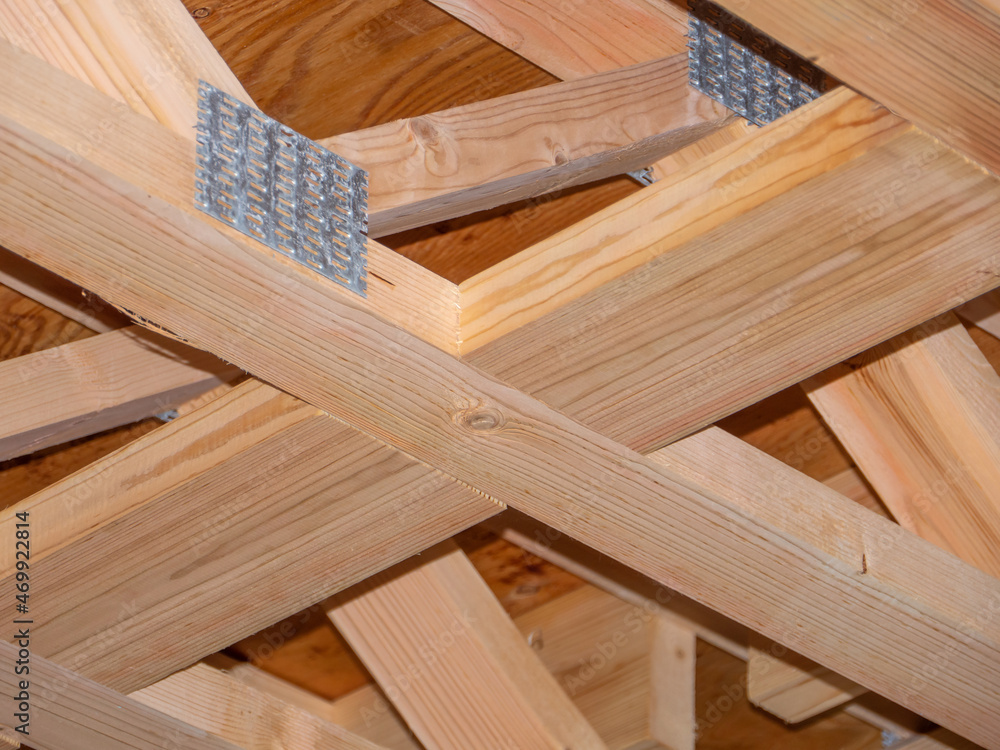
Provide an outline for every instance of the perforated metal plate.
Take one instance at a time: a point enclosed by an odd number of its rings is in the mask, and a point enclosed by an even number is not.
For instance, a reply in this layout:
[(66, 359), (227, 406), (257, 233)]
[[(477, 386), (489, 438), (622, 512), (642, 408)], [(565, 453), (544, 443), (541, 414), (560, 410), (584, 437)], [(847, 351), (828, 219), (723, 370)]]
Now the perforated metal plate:
[(760, 33), (711, 3), (700, 0), (691, 0), (688, 30), (689, 66), (689, 80), (692, 85), (757, 125), (764, 125), (818, 97), (827, 85), (825, 74)]
[(366, 291), (367, 259), (366, 251), (368, 174), (351, 163), (203, 81), (199, 87), (197, 148), (196, 203), (199, 209), (365, 297)]

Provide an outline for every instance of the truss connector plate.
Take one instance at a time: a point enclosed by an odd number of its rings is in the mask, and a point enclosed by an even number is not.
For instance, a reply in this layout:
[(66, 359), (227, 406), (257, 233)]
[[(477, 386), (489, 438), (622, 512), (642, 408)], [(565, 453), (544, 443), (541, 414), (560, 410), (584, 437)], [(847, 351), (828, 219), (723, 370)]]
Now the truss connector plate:
[(199, 209), (357, 293), (366, 297), (368, 175), (364, 170), (202, 80), (199, 86), (197, 140), (196, 204)]
[(822, 71), (707, 0), (689, 0), (688, 48), (689, 64), (689, 81), (693, 86), (755, 124), (764, 125), (820, 96), (831, 82)]

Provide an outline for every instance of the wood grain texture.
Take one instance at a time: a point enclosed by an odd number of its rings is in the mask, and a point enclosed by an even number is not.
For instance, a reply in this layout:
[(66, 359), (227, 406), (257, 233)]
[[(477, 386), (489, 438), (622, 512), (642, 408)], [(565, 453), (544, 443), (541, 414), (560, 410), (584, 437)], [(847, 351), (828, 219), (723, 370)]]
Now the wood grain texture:
[(244, 101), (252, 103), (239, 82), (180, 3), (173, 0), (62, 0), (58, 4), (36, 0), (13, 0), (0, 15), (0, 36), (49, 62), (102, 92), (128, 104), (134, 111), (151, 116), (192, 141), (195, 134), (198, 80), (203, 79)]
[(650, 735), (670, 750), (695, 750), (697, 729), (695, 712), (696, 638), (694, 631), (664, 617), (656, 617), (653, 623), (652, 642), (650, 654), (651, 667), (650, 708)]
[(637, 170), (724, 126), (732, 118), (730, 111), (687, 85), (687, 55), (677, 55), (567, 83), (562, 83), (322, 140), (321, 144), (369, 170), (369, 233), (376, 237), (511, 202)]
[(831, 369), (803, 384), (808, 394), (900, 524), (994, 576), (1000, 578), (1000, 506), (994, 490), (1000, 483), (1000, 379), (956, 317), (949, 312)]
[(502, 0), (498, 3), (479, 0), (431, 0), (438, 6), (487, 36), (562, 79), (569, 80), (674, 54), (685, 52), (686, 13), (669, 3), (652, 0), (606, 0), (600, 3), (580, 2), (562, 3), (555, 0)]
[(236, 678), (205, 664), (195, 664), (131, 695), (130, 698), (150, 708), (188, 723), (245, 750), (379, 750), (379, 746), (341, 727), (267, 693), (251, 687)]
[(470, 352), (540, 318), (663, 255), (672, 253), (706, 232), (743, 215), (794, 188), (881, 145), (904, 128), (898, 119), (862, 98), (840, 90), (764, 128), (748, 131), (744, 137), (715, 150), (709, 158), (697, 161), (636, 194), (589, 217), (461, 284), (463, 352)]
[[(24, 738), (36, 750), (161, 750), (166, 747), (182, 747), (192, 750), (239, 750), (237, 746), (148, 707), (46, 659), (35, 652), (30, 656), (30, 736)], [(0, 645), (0, 684), (3, 693), (0, 699), (5, 720), (11, 720), (16, 711), (19, 683), (13, 667), (18, 658), (18, 647), (4, 640)]]
[[(909, 131), (838, 168), (797, 187), (472, 353), (465, 358), (558, 409), (567, 409), (591, 427), (643, 452), (663, 445), (899, 333), (995, 286), (999, 256), (992, 252), (1000, 229), (1000, 184), (927, 136)], [(872, 205), (872, 195), (891, 202), (892, 211)]]
[(327, 613), (364, 662), (423, 745), (429, 749), (477, 746), (531, 748), (602, 748), (606, 747), (521, 636), (463, 552), (450, 543), (426, 552), (420, 559), (378, 575), (327, 603)]
[(127, 317), (98, 298), (88, 294), (78, 286), (67, 281), (5, 249), (0, 246), (0, 284), (29, 298), (95, 332), (105, 332), (126, 326), (130, 323)]
[(28, 355), (0, 364), (0, 408), (6, 416), (0, 431), (0, 460), (5, 460), (144, 419), (169, 410), (239, 374), (239, 369), (227, 365), (210, 354), (191, 349), (144, 329), (132, 327)]
[(311, 138), (317, 139), (485, 100), (555, 82), (555, 78), (421, 0), (353, 0), (333, 4), (299, 0), (277, 3), (266, 0), (183, 0), (189, 12), (203, 9), (197, 22), (264, 112)]
[[(177, 226), (203, 226), (254, 254), (274, 252), (196, 209), (191, 198), (195, 166), (193, 143), (146, 118), (138, 115), (36, 59), (4, 43), (0, 57), (6, 65), (15, 66), (21, 73), (0, 80), (0, 97), (4, 110), (32, 129), (76, 151), (63, 154), (69, 165), (89, 163), (130, 183), (135, 191), (173, 206)], [(367, 304), (444, 349), (456, 350), (457, 292), (454, 286), (373, 241), (366, 243), (369, 278)], [(90, 290), (107, 300), (129, 283), (121, 276), (112, 283), (116, 290)], [(60, 102), (72, 102), (73, 118), (60, 118), (52, 108)], [(281, 306), (280, 297), (261, 301), (262, 310)], [(326, 294), (347, 295), (343, 288), (330, 281)], [(259, 312), (241, 316), (243, 325), (252, 326)], [(41, 99), (34, 94), (43, 88), (52, 96)], [(282, 257), (279, 262), (295, 263)]]
[[(64, 185), (46, 165), (67, 152), (6, 118), (0, 136), (0, 186), (14, 182), (20, 190), (3, 190), (4, 241), (15, 251), (95, 290), (491, 497), (510, 503), (674, 588), (693, 594), (799, 652), (976, 739), (996, 737), (1000, 675), (991, 661), (1000, 647), (998, 624), (982, 620), (1000, 583), (904, 531), (891, 549), (901, 578), (857, 574), (856, 542), (866, 534), (893, 534), (887, 522), (819, 486), (810, 496), (822, 500), (795, 513), (764, 519), (759, 503), (737, 510), (703, 476), (695, 483), (623, 447), (373, 314), (355, 299), (333, 293), (303, 269), (224, 240), (206, 224), (182, 216), (163, 201), (128, 190), (126, 185), (86, 161), (63, 172)], [(991, 212), (996, 188), (981, 172), (919, 135), (906, 135), (873, 158), (860, 157), (833, 175), (842, 185), (819, 178), (813, 189), (851, 188), (862, 176), (867, 181), (913, 151), (929, 153), (930, 174), (954, 181), (951, 200), (962, 205), (939, 201), (938, 221), (964, 220), (964, 232), (950, 226), (950, 240), (940, 246), (933, 221), (906, 238), (896, 225), (893, 240), (869, 251), (876, 259), (906, 252), (931, 255), (935, 264), (934, 289), (941, 290), (943, 262), (952, 264), (951, 295), (975, 296), (993, 278), (983, 280), (982, 265), (992, 259), (983, 249), (995, 228)], [(946, 651), (955, 671), (939, 675), (918, 693), (909, 687), (934, 655)], [(830, 513), (845, 522), (844, 539), (805, 541)], [(918, 209), (932, 185), (902, 186), (901, 204)], [(899, 326), (895, 305), (883, 300), (874, 321)], [(885, 276), (899, 279), (900, 257), (883, 258)], [(110, 284), (107, 270), (127, 268), (128, 285)], [(862, 241), (884, 228), (885, 217), (864, 224)], [(783, 624), (807, 615), (810, 626), (789, 632)], [(800, 225), (810, 230), (818, 216), (796, 215)], [(844, 647), (859, 630), (867, 633), (865, 643)], [(307, 333), (287, 322), (313, 321)], [(254, 327), (230, 324), (254, 315)], [(267, 310), (266, 299), (282, 299), (281, 307)], [(906, 201), (906, 188), (915, 189), (919, 199)], [(61, 207), (56, 215), (38, 194)], [(882, 656), (877, 670), (871, 668), (872, 653)], [(905, 652), (900, 648), (900, 631), (907, 632)], [(972, 620), (959, 632), (952, 622)], [(113, 227), (98, 234), (88, 227)]]
[[(36, 531), (32, 540), (32, 580), (47, 596), (33, 609), (35, 650), (115, 688), (135, 690), (436, 542), (497, 511), (495, 504), (294, 400), (251, 381), (209, 405), (128, 446), (124, 451), (5, 511), (0, 524), (10, 532), (14, 512), (29, 511)], [(5, 559), (3, 586), (10, 586), (13, 559)], [(339, 459), (317, 463), (317, 455), (335, 449)], [(188, 630), (193, 618), (201, 623), (196, 633)]]
[(995, 74), (1000, 66), (1000, 5), (974, 0), (933, 0), (899, 3), (888, 0), (836, 0), (819, 4), (805, 0), (723, 0), (718, 3), (856, 89), (878, 101), (996, 173), (1000, 172), (1000, 78)]

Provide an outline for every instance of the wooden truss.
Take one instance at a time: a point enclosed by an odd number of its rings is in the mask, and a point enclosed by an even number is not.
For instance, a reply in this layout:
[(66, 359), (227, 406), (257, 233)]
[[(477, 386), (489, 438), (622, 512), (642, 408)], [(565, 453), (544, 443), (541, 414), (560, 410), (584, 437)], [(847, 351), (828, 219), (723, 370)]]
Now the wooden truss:
[[(441, 0), (434, 3), (564, 82), (325, 139), (323, 144), (370, 170), (372, 238), (654, 165), (657, 182), (457, 285), (370, 240), (368, 298), (353, 295), (193, 208), (195, 94), (199, 78), (253, 103), (183, 6), (174, 0), (1, 0), (0, 34), (0, 281), (99, 332), (85, 341), (50, 341), (0, 365), (0, 459), (9, 459), (177, 408), (177, 418), (1, 512), (4, 608), (12, 601), (19, 572), (13, 541), (19, 514), (31, 514), (32, 721), (30, 739), (12, 732), (17, 700), (0, 718), (4, 738), (36, 748), (371, 748), (392, 743), (352, 725), (333, 705), (199, 659), (319, 602), (425, 748), (602, 748), (610, 746), (539, 659), (450, 537), (479, 522), (643, 610), (653, 639), (650, 738), (672, 748), (692, 748), (694, 636), (749, 658), (751, 700), (788, 721), (799, 721), (872, 691), (986, 748), (1000, 745), (1000, 379), (951, 309), (989, 329), (999, 307), (988, 293), (1000, 283), (1000, 9), (994, 1), (724, 0), (719, 3), (847, 84), (762, 129), (750, 127), (687, 85), (683, 10), (660, 0)], [(821, 483), (712, 424), (799, 382), (896, 521), (847, 498), (862, 480)], [(16, 696), (17, 632), (4, 617), (3, 695)], [(407, 661), (445, 635), (457, 644), (406, 678)], [(620, 605), (579, 596), (577, 615), (585, 623)], [(925, 736), (910, 747), (945, 747), (952, 740)]]

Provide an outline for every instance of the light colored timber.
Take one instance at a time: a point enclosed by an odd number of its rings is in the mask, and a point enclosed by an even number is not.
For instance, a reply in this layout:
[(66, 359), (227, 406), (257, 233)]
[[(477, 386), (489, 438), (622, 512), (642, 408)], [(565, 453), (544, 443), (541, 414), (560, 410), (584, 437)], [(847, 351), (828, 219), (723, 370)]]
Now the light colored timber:
[[(162, 750), (169, 747), (182, 747), (186, 750), (238, 750), (237, 746), (148, 707), (32, 652), (30, 658), (30, 703), (28, 735), (22, 738), (35, 750)], [(18, 706), (19, 678), (12, 667), (19, 656), (19, 645), (3, 642), (0, 646), (0, 700), (5, 722), (13, 721)]]
[(1000, 6), (991, 0), (928, 0), (905, 2), (890, 0), (835, 0), (818, 4), (809, 0), (720, 0), (723, 6), (860, 92), (866, 94), (993, 171), (1000, 174), (1000, 78), (995, 74), (1000, 66)]
[[(13, 535), (16, 512), (29, 512), (32, 525), (31, 576), (33, 589), (47, 592), (32, 603), (34, 651), (123, 692), (138, 689), (462, 530), (500, 510), (494, 503), (282, 393), (250, 380), (202, 409), (180, 418), (2, 513), (0, 526)], [(3, 587), (13, 586), (14, 549), (4, 545)], [(5, 623), (1, 632), (8, 638), (12, 626)]]
[(566, 410), (595, 430), (643, 452), (655, 449), (835, 364), (995, 286), (1000, 268), (1000, 184), (936, 141), (909, 130), (850, 161), (783, 194), (465, 356), (467, 360), (558, 409)]
[(73, 320), (96, 332), (105, 332), (126, 326), (130, 322), (126, 316), (92, 295), (88, 295), (81, 288), (1, 247), (0, 248), (0, 283)]
[[(253, 253), (261, 253), (262, 245), (198, 211), (191, 198), (195, 167), (194, 143), (143, 117), (59, 72), (39, 60), (5, 44), (0, 44), (0, 60), (5, 68), (20, 71), (18, 76), (5, 76), (0, 83), (0, 110), (32, 129), (76, 151), (63, 156), (71, 168), (88, 161), (130, 182), (134, 188), (171, 205), (177, 212), (178, 225), (210, 226), (212, 232)], [(457, 287), (373, 241), (368, 241), (368, 296), (365, 304), (443, 349), (455, 351), (457, 334)], [(280, 298), (261, 299), (259, 310), (243, 318), (241, 324), (252, 328), (261, 311), (281, 306)], [(121, 276), (111, 282), (115, 289), (91, 290), (109, 301), (130, 282)], [(60, 100), (72, 102), (73, 118), (59, 117), (53, 107)], [(327, 285), (327, 294), (356, 296), (331, 281)], [(98, 132), (103, 136), (93, 142), (85, 136)], [(46, 98), (37, 97), (39, 89), (49, 92)]]
[[(736, 508), (717, 493), (633, 452), (383, 320), (347, 293), (338, 293), (301, 267), (238, 244), (215, 228), (129, 186), (86, 160), (54, 177), (47, 165), (67, 152), (5, 116), (0, 134), (0, 181), (2, 197), (4, 242), (14, 250), (295, 394), (497, 500), (510, 503), (664, 583), (688, 592), (811, 658), (974, 739), (997, 736), (999, 677), (996, 661), (1000, 625), (982, 620), (1000, 583), (906, 532), (893, 548), (901, 578), (858, 575), (858, 535), (890, 533), (891, 525), (835, 494), (799, 512), (762, 520), (763, 507)], [(902, 262), (910, 272), (934, 261), (934, 289), (948, 288), (961, 299), (975, 296), (992, 282), (981, 272), (991, 259), (993, 184), (980, 172), (918, 135), (907, 135), (873, 158), (854, 159), (848, 171), (834, 172), (845, 185), (818, 178), (819, 187), (850, 188), (913, 153), (930, 153), (927, 174), (953, 180), (951, 201), (935, 193), (938, 216), (901, 227), (885, 217), (866, 223), (862, 238), (891, 225), (893, 239), (868, 254), (885, 265), (871, 269), (874, 279), (900, 280)], [(882, 301), (880, 311), (844, 339), (877, 338), (899, 325), (897, 305), (910, 298), (900, 292)], [(948, 652), (954, 668), (914, 694), (908, 687), (931, 659)], [(802, 539), (827, 525), (810, 512), (850, 520), (840, 545)], [(749, 228), (737, 223), (714, 241), (744, 235)], [(826, 309), (827, 300), (810, 288), (807, 303)], [(941, 245), (935, 221), (949, 224), (950, 237)], [(785, 627), (806, 612), (808, 626), (796, 631)], [(917, 181), (917, 194), (938, 188), (929, 178)], [(113, 268), (130, 283), (112, 284), (105, 269)], [(908, 201), (904, 185), (901, 204), (920, 210), (922, 200)], [(871, 669), (871, 653), (880, 653), (879, 669)], [(773, 216), (754, 217), (774, 230)], [(796, 227), (816, 222), (795, 215)], [(823, 349), (836, 349), (837, 335)], [(905, 651), (898, 633), (907, 632)]]
[(330, 618), (368, 668), (422, 744), (429, 750), (481, 746), (549, 749), (606, 747), (532, 651), (463, 552), (450, 542), (368, 580), (324, 605)]
[(880, 107), (843, 89), (832, 93), (764, 128), (749, 130), (734, 142), (724, 133), (719, 136), (726, 142), (707, 156), (680, 169), (637, 193), (471, 278), (460, 285), (463, 352), (475, 350), (538, 319), (665, 254), (678, 250), (695, 238), (876, 147), (903, 131), (907, 126)]
[(199, 663), (132, 694), (130, 698), (150, 708), (188, 723), (245, 750), (379, 750), (379, 746), (311, 713), (249, 686), (219, 670)]
[[(180, 1), (171, 0), (61, 0), (57, 3), (44, 0), (11, 0), (0, 13), (0, 37), (43, 59), (106, 94), (128, 104), (134, 111), (153, 117), (193, 142), (195, 135), (198, 80), (203, 79), (248, 103), (253, 103), (238, 81)], [(111, 134), (101, 129), (91, 132), (81, 131), (87, 138), (103, 140)]]
[(955, 315), (947, 313), (839, 365), (804, 383), (808, 396), (901, 525), (1000, 579), (1000, 503), (995, 492), (1000, 483), (1000, 378)]
[(515, 623), (526, 641), (611, 750), (624, 750), (648, 738), (650, 715), (650, 639), (654, 615), (646, 610), (618, 599), (589, 585), (585, 585), (514, 618)]
[(750, 702), (789, 723), (797, 723), (839, 706), (863, 693), (865, 689), (774, 642), (752, 633), (747, 662), (747, 696)]
[(686, 15), (682, 9), (657, 0), (606, 0), (600, 3), (574, 2), (569, 5), (558, 0), (503, 0), (499, 3), (480, 0), (431, 0), (438, 6), (485, 35), (563, 80), (570, 80), (686, 51)]
[(1000, 292), (994, 290), (978, 297), (957, 308), (954, 312), (964, 319), (996, 337), (1000, 337)]
[(132, 327), (46, 350), (0, 363), (0, 410), (5, 415), (0, 430), (0, 460), (4, 460), (143, 419), (167, 411), (239, 374), (239, 369), (226, 365), (212, 355), (192, 349), (140, 328)]
[(651, 689), (650, 730), (652, 738), (671, 750), (694, 750), (696, 741), (695, 675), (696, 635), (691, 629), (681, 626), (675, 621), (661, 616), (654, 619), (650, 654), (651, 670)]
[(687, 56), (682, 54), (565, 83), (557, 84), (322, 140), (321, 144), (369, 170), (369, 235), (376, 237), (513, 202), (640, 169), (726, 125), (732, 118), (730, 111), (687, 85)]

